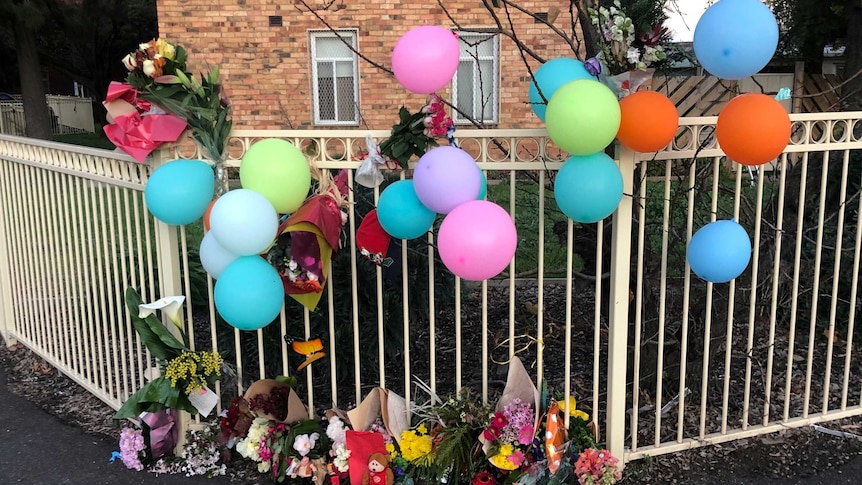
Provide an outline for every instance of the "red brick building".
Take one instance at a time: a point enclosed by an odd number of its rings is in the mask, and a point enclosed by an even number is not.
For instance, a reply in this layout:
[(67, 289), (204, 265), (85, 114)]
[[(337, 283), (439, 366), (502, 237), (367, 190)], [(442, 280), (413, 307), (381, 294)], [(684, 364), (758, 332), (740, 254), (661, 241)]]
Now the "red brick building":
[[(390, 75), (353, 53), (331, 30), (336, 31), (372, 62), (391, 68), (391, 51), (402, 34), (419, 25), (439, 25), (459, 32), (462, 55), (458, 70), (450, 86), (437, 94), (493, 128), (528, 128), (542, 126), (528, 105), (529, 73), (512, 39), (498, 32), (495, 21), (480, 1), (444, 0), (446, 12), (435, 2), (376, 0), (330, 0), (307, 4), (315, 11), (309, 11), (300, 1), (280, 2), (265, 0), (157, 0), (160, 36), (185, 47), (190, 54), (190, 69), (195, 72), (218, 63), (234, 109), (235, 129), (291, 129), (325, 127), (330, 128), (387, 129), (397, 122), (400, 105), (417, 112), (425, 103), (426, 97), (408, 92)], [(529, 15), (509, 9), (517, 38), (543, 59), (575, 55), (571, 46), (547, 25)], [(550, 16), (552, 25), (572, 37), (572, 22), (566, 10), (556, 16), (553, 10), (566, 5), (546, 0), (523, 2), (524, 7), (543, 16)], [(494, 10), (504, 30), (510, 31), (505, 9)], [(532, 70), (540, 64), (528, 57)], [(448, 19), (446, 11), (457, 23)]]

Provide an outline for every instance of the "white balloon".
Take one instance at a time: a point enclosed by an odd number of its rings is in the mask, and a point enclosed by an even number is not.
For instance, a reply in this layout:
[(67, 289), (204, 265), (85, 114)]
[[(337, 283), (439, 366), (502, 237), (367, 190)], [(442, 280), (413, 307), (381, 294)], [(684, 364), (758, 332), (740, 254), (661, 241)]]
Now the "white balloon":
[(200, 245), (200, 249), (199, 253), (201, 262), (204, 268), (212, 278), (218, 279), (222, 271), (235, 260), (239, 258), (239, 255), (232, 253), (221, 246), (210, 231), (206, 233)]
[(248, 189), (238, 189), (229, 192), (219, 198), (214, 205), (210, 215), (211, 232), (218, 243), (226, 250), (239, 256), (245, 256), (259, 254), (269, 246), (275, 238), (278, 227), (278, 216), (273, 206), (263, 195)]

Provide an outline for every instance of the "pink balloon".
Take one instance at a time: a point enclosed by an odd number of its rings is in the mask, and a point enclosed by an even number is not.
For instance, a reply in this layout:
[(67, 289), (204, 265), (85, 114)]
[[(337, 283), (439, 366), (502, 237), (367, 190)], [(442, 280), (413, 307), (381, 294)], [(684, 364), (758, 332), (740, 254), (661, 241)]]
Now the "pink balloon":
[(476, 200), (461, 204), (450, 212), (441, 223), (438, 234), (438, 249), (444, 265), (456, 275), (466, 280), (477, 281), (485, 280), (497, 275), (511, 262), (516, 250), (518, 239), (517, 233), (513, 220), (507, 211), (495, 203), (482, 200)]
[(451, 80), (457, 70), (460, 54), (460, 50), (457, 36), (449, 30), (438, 26), (420, 26), (409, 31), (401, 37), (393, 49), (392, 58), (392, 65), (395, 77), (405, 89), (420, 94), (428, 94), (433, 93), (447, 85)]

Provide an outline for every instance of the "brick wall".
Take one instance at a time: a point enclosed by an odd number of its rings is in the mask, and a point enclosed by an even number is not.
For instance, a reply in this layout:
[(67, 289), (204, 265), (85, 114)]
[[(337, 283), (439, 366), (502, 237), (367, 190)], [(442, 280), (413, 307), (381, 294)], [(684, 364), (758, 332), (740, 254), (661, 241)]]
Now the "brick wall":
[[(219, 63), (228, 94), (234, 107), (234, 126), (239, 129), (296, 129), (313, 127), (313, 99), (308, 31), (326, 29), (325, 25), (310, 12), (297, 10), (299, 3), (256, 0), (157, 0), (160, 36), (185, 47), (190, 54), (190, 69), (194, 72)], [(357, 29), (359, 51), (373, 61), (389, 68), (391, 50), (401, 35), (418, 25), (439, 25), (449, 28), (455, 27), (435, 2), (379, 0), (336, 0), (332, 7), (316, 11), (324, 21), (336, 29)], [(397, 122), (397, 110), (403, 104), (413, 112), (425, 105), (425, 96), (409, 93), (388, 74), (359, 59), (359, 91), (361, 124), (358, 128), (387, 129)], [(501, 36), (500, 56), (500, 128), (529, 128), (542, 126), (526, 104), (529, 84), (529, 74), (512, 40)], [(571, 48), (545, 25), (535, 23), (531, 17), (512, 11), (517, 37), (543, 59), (574, 55)], [(478, 1), (444, 1), (448, 11), (462, 27), (494, 27), (493, 19)], [(527, 8), (537, 12), (546, 12), (551, 5), (565, 7), (558, 2), (541, 0), (524, 3)], [(554, 23), (555, 27), (570, 32), (571, 26), (566, 12), (562, 12)], [(269, 27), (269, 16), (282, 16), (283, 27)], [(507, 25), (504, 9), (497, 9), (502, 23)], [(326, 5), (320, 0), (311, 0), (311, 7)], [(448, 88), (439, 94), (447, 100), (450, 95)], [(535, 69), (539, 64), (531, 60), (531, 68)]]

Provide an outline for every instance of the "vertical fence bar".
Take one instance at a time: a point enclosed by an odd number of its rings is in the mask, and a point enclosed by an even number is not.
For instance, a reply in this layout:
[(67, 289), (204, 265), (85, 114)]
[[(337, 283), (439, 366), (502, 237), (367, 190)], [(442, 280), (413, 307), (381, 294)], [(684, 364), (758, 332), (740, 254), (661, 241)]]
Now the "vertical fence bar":
[(850, 297), (849, 315), (845, 354), (842, 397), (841, 402), (841, 410), (844, 411), (847, 405), (850, 371), (852, 343), (853, 339), (856, 316), (856, 312), (860, 266), (860, 261), (862, 249), (862, 196), (856, 196), (859, 200), (857, 211), (854, 257), (853, 261)]
[(769, 422), (772, 394), (772, 380), (774, 357), (775, 332), (777, 320), (778, 300), (778, 293), (781, 280), (780, 273), (781, 254), (783, 237), (783, 225), (784, 203), (786, 188), (787, 154), (783, 154), (781, 158), (779, 189), (775, 234), (775, 244), (772, 273), (771, 304), (770, 303), (769, 330), (766, 371), (765, 380), (765, 394), (762, 425), (766, 426)]
[(654, 445), (659, 446), (661, 442), (662, 403), (663, 395), (664, 354), (666, 315), (668, 256), (669, 249), (668, 245), (670, 217), (672, 164), (669, 160), (665, 165), (663, 207), (663, 217), (661, 243), (661, 254), (658, 325), (657, 359), (656, 368), (655, 423)]
[(752, 366), (755, 322), (758, 293), (758, 277), (760, 253), (761, 229), (764, 176), (764, 169), (760, 168), (758, 174), (756, 201), (755, 226), (753, 241), (753, 253), (751, 265), (752, 273), (751, 286), (749, 300), (748, 328), (746, 349), (745, 380), (745, 386), (743, 402), (742, 429), (748, 429)]
[[(168, 225), (156, 219), (155, 226), (158, 259), (157, 263), (159, 282), (159, 290), (162, 295), (178, 295), (182, 293), (182, 269), (180, 263), (180, 250), (178, 233), (176, 227)], [(175, 449), (178, 455), (184, 446), (186, 432), (190, 419), (190, 414), (184, 411), (179, 413), (177, 421), (179, 439)], [(165, 162), (167, 152), (163, 150), (157, 152), (151, 167), (153, 171), (161, 164)], [(162, 321), (172, 333), (179, 336), (179, 330), (168, 319), (166, 315), (162, 313)], [(242, 382), (242, 375), (238, 374), (238, 382)]]
[(633, 369), (632, 390), (631, 438), (630, 451), (636, 451), (638, 446), (638, 416), (640, 383), (641, 334), (644, 302), (643, 301), (643, 259), (645, 247), (644, 239), (645, 235), (647, 184), (647, 170), (648, 166), (646, 161), (640, 161), (640, 176), (638, 194), (638, 243), (636, 260), (637, 264), (635, 287), (635, 297), (634, 338), (632, 354), (632, 365)]
[(6, 211), (11, 207), (8, 200), (8, 187), (7, 162), (0, 160), (0, 188), (5, 195), (0, 212), (0, 256), (3, 264), (0, 264), (0, 326), (5, 344), (9, 347), (15, 345), (16, 341), (12, 335), (14, 328), (14, 322), (11, 275), (11, 266), (9, 247), (7, 242), (8, 228)]
[(623, 197), (613, 217), (613, 224), (610, 293), (608, 355), (607, 402), (607, 446), (613, 456), (624, 457), (626, 402), (626, 379), (628, 351), (627, 347), (630, 267), (631, 252), (632, 198), (635, 161), (635, 153), (623, 147), (619, 153), (619, 163), (623, 178), (623, 193), (628, 195)]
[(801, 215), (804, 214), (808, 167), (808, 152), (803, 154), (800, 178), (799, 199), (797, 212), (801, 216), (797, 216), (796, 237), (796, 242), (794, 256), (794, 267), (792, 280), (793, 284), (790, 314), (790, 321), (786, 369), (784, 400), (783, 421), (787, 422), (789, 418), (793, 369), (798, 304), (800, 264), (802, 250), (804, 219)]
[[(544, 308), (544, 238), (545, 238), (544, 227), (545, 195), (545, 170), (540, 170), (538, 176), (538, 237), (538, 258), (537, 265), (538, 269), (537, 282), (537, 353), (537, 374), (536, 378), (537, 388), (541, 389), (543, 377), (544, 347), (544, 320), (543, 316)], [(601, 282), (601, 277), (596, 279)], [(597, 261), (601, 261), (600, 257)]]
[[(727, 434), (727, 420), (729, 397), (730, 370), (732, 366), (732, 360), (734, 320), (734, 315), (736, 291), (736, 279), (732, 279), (728, 285), (728, 300), (726, 326), (724, 373), (722, 399), (721, 434)], [(742, 174), (744, 170), (741, 166), (737, 166), (735, 182), (734, 199), (733, 219), (739, 221), (739, 215)], [(717, 191), (712, 194), (716, 201), (720, 195)]]
[[(829, 326), (827, 336), (827, 344), (826, 365), (823, 390), (822, 413), (828, 413), (829, 403), (831, 376), (835, 335), (835, 324), (837, 310), (840, 269), (845, 217), (846, 197), (850, 151), (845, 149), (843, 158), (839, 200), (839, 210), (837, 222), (837, 232), (835, 242), (830, 313), (829, 314)], [(852, 341), (853, 333), (847, 333), (847, 339)]]

